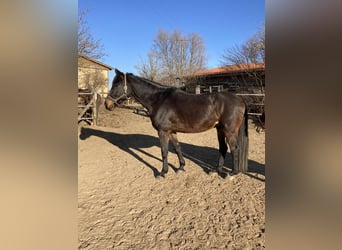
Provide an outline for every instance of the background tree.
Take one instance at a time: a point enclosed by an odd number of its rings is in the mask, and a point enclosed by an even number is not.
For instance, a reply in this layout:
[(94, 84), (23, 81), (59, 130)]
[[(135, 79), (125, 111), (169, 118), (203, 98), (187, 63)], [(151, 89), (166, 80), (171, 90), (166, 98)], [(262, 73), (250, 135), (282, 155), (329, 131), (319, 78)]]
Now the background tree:
[(99, 92), (104, 91), (103, 87), (108, 83), (108, 80), (103, 73), (103, 71), (102, 69), (92, 68), (86, 69), (88, 68), (81, 68), (83, 69), (79, 69), (79, 71), (83, 71), (82, 78), (82, 82), (85, 87), (90, 90)]
[(156, 37), (153, 42), (151, 51), (147, 55), (148, 59), (140, 64), (136, 66), (136, 68), (141, 76), (149, 79), (154, 80), (170, 85), (175, 85), (179, 84), (176, 78), (181, 78), (186, 75), (189, 76), (195, 73), (195, 72), (204, 68), (206, 63), (205, 47), (204, 42), (200, 35), (193, 33), (186, 35), (182, 35), (180, 31), (175, 30), (171, 35), (168, 31), (159, 30)]
[(104, 48), (99, 39), (95, 39), (89, 28), (85, 19), (85, 17), (88, 12), (87, 10), (80, 12), (78, 16), (78, 53), (81, 54), (85, 55), (89, 57), (97, 60), (102, 58), (106, 56), (104, 52)]
[[(87, 56), (92, 59), (99, 60), (106, 56), (104, 52), (104, 48), (99, 39), (95, 39), (91, 31), (86, 22), (85, 18), (88, 12), (87, 10), (86, 10), (79, 13), (78, 18), (78, 54), (81, 54)], [(82, 73), (82, 81), (86, 88), (93, 90), (100, 91), (102, 87), (108, 80), (104, 76), (101, 69), (94, 68), (94, 66), (90, 66), (88, 61), (83, 59), (79, 57), (78, 62), (78, 71)]]
[(254, 34), (244, 43), (240, 45), (236, 45), (229, 49), (225, 50), (221, 57), (221, 66), (232, 65), (236, 65), (242, 69), (244, 69), (244, 71), (250, 78), (254, 79), (255, 84), (259, 89), (260, 93), (264, 93), (264, 85), (263, 78), (256, 72), (258, 71), (253, 70), (253, 64), (258, 63), (265, 63), (265, 29), (263, 25), (259, 31)]
[(252, 63), (265, 62), (265, 30), (263, 26), (259, 31), (254, 34), (244, 43), (240, 45), (235, 45), (231, 48), (225, 50), (221, 57), (221, 65), (223, 66), (227, 65), (248, 64)]
[[(231, 65), (235, 65), (241, 68), (244, 72), (246, 77), (241, 76), (240, 81), (245, 83), (244, 90), (240, 91), (243, 92), (259, 94), (263, 94), (260, 96), (245, 96), (244, 98), (248, 105), (254, 109), (253, 112), (260, 113), (264, 113), (265, 93), (265, 78), (264, 74), (259, 71), (255, 69), (256, 63), (265, 63), (265, 29), (263, 25), (258, 31), (254, 34), (244, 43), (240, 45), (236, 45), (229, 49), (225, 50), (221, 57), (221, 65), (224, 66)], [(253, 106), (253, 104), (257, 104), (260, 106)]]
[(152, 51), (148, 53), (147, 57), (147, 61), (142, 60), (141, 64), (135, 67), (138, 71), (139, 75), (143, 77), (151, 80), (156, 81), (160, 78), (160, 74), (161, 68), (160, 63), (157, 56)]

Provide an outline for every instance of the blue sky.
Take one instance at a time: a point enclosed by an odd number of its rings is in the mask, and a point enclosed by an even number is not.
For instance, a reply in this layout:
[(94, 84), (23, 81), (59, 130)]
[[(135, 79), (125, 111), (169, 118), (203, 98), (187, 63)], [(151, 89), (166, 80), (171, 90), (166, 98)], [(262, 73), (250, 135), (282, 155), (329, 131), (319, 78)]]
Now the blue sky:
[[(171, 32), (177, 29), (184, 35), (194, 32), (199, 34), (204, 40), (208, 57), (207, 68), (220, 67), (220, 57), (225, 49), (229, 48), (236, 44), (241, 44), (256, 32), (265, 22), (265, 0), (213, 0), (209, 1), (199, 0), (97, 0), (78, 0), (78, 11), (89, 10), (86, 19), (88, 25), (95, 39), (100, 39), (107, 56), (100, 61), (125, 72), (137, 73), (134, 66), (140, 63), (150, 50), (159, 28)], [(110, 72), (110, 83), (115, 72)]]

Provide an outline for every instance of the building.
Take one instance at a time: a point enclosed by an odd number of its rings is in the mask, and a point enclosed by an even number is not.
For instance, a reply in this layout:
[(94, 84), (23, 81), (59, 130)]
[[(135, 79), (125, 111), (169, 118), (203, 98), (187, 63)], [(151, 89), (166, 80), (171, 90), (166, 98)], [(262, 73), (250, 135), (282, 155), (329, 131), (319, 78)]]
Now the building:
[(196, 72), (193, 76), (185, 78), (185, 83), (189, 92), (195, 92), (196, 87), (201, 89), (201, 92), (226, 91), (237, 93), (264, 93), (265, 83), (265, 63), (254, 63), (248, 64), (232, 65), (209, 69), (203, 70)]
[(254, 63), (248, 64), (232, 65), (198, 71), (193, 76), (184, 78), (187, 92), (193, 93), (220, 92), (226, 91), (241, 95), (247, 104), (249, 114), (261, 116), (264, 112), (265, 98), (265, 63)]
[(79, 54), (78, 59), (78, 89), (87, 89), (94, 90), (99, 93), (107, 93), (109, 84), (109, 71), (114, 68), (103, 63), (82, 54)]

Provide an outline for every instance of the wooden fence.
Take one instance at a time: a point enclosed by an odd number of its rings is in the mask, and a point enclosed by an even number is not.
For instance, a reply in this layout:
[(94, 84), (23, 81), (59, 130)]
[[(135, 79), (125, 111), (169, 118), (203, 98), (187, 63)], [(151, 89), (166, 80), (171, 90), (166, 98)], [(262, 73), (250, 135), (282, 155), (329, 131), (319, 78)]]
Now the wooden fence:
[(254, 117), (259, 117), (263, 115), (265, 108), (264, 110), (265, 100), (265, 94), (257, 93), (237, 93), (226, 88), (225, 89), (223, 85), (218, 84), (216, 85), (207, 85), (201, 86), (203, 85), (197, 85), (196, 88), (195, 93), (197, 94), (204, 93), (223, 92), (227, 91), (235, 94), (242, 97), (244, 99), (248, 106), (248, 115), (253, 118)]
[(97, 125), (98, 119), (98, 112), (99, 106), (101, 102), (101, 97), (98, 93), (94, 92), (87, 92), (79, 91), (78, 94), (78, 123), (82, 122), (83, 121), (90, 125)]
[(236, 95), (241, 96), (245, 100), (248, 105), (248, 115), (253, 116), (261, 116), (265, 111), (265, 103), (264, 105), (265, 94), (240, 93), (236, 93)]

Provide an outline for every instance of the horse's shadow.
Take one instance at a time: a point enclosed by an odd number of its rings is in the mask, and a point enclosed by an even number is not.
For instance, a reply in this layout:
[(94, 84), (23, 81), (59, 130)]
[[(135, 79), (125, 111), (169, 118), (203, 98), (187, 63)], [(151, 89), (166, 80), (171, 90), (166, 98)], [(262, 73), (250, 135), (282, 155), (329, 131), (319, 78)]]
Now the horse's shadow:
[[(121, 134), (112, 132), (108, 132), (92, 128), (82, 127), (79, 137), (82, 141), (91, 136), (96, 136), (104, 139), (126, 152), (130, 154), (143, 163), (152, 170), (155, 177), (160, 175), (158, 169), (142, 158), (131, 149), (133, 149), (147, 156), (162, 162), (161, 155), (155, 156), (145, 151), (144, 149), (156, 146), (160, 147), (160, 141), (158, 137), (141, 134)], [(182, 151), (184, 157), (192, 161), (203, 169), (204, 172), (208, 174), (211, 172), (216, 171), (216, 167), (219, 154), (218, 149), (214, 148), (194, 145), (180, 142)], [(265, 176), (265, 165), (252, 160), (248, 160), (248, 173), (245, 174), (263, 181), (265, 180), (250, 174), (252, 173), (257, 173)], [(225, 165), (232, 166), (232, 160), (231, 156), (228, 152)], [(171, 164), (168, 165), (176, 172), (177, 168)], [(169, 151), (175, 153), (175, 152), (171, 146)], [(228, 172), (230, 170), (226, 167), (223, 169)]]

